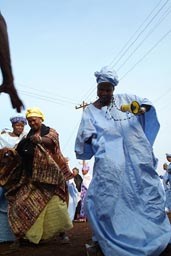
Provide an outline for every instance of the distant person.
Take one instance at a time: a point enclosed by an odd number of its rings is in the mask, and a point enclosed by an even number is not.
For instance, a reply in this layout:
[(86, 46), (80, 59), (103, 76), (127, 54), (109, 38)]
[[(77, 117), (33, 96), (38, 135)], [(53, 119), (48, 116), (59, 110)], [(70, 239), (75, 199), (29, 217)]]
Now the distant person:
[(80, 218), (81, 202), (81, 186), (83, 179), (79, 173), (79, 169), (76, 167), (75, 166), (72, 170), (74, 177), (74, 181), (76, 185), (76, 187), (79, 193), (79, 197), (76, 209), (74, 219), (76, 223), (77, 220), (78, 222)]
[(168, 212), (166, 213), (171, 212), (171, 191), (169, 181), (169, 177), (167, 169), (168, 169), (168, 164), (166, 163), (163, 164), (163, 169), (165, 172), (163, 176), (162, 177), (163, 186), (165, 193), (165, 211)]
[(163, 176), (162, 175), (163, 185), (165, 191), (168, 190), (169, 184), (168, 171), (167, 173), (168, 164), (166, 163), (163, 164), (163, 169), (165, 172)]
[(86, 195), (92, 178), (93, 177), (89, 174), (90, 168), (87, 164), (85, 164), (82, 166), (82, 170), (83, 180), (81, 184), (81, 201), (80, 218), (80, 222), (85, 222), (87, 221), (87, 217), (85, 211), (85, 207), (84, 209)]
[(170, 153), (166, 153), (166, 158), (168, 162), (166, 171), (166, 174), (165, 174), (167, 178), (166, 183), (167, 188), (166, 193), (166, 211), (170, 222), (171, 224), (171, 155)]
[(13, 108), (17, 110), (17, 112), (21, 112), (22, 108), (24, 108), (24, 107), (23, 103), (19, 97), (15, 87), (14, 84), (14, 79), (12, 70), (10, 53), (8, 37), (7, 26), (4, 18), (0, 12), (0, 66), (2, 74), (2, 83), (0, 87), (0, 93), (5, 93), (9, 94), (9, 95), (11, 102)]
[(171, 188), (171, 154), (170, 153), (166, 153), (166, 158), (169, 163), (167, 167), (168, 178), (169, 182), (170, 190)]
[[(10, 131), (6, 129), (3, 133), (1, 131), (0, 138), (0, 149), (2, 149), (6, 147), (11, 148), (12, 148), (16, 147), (20, 140), (25, 136), (24, 129), (24, 128), (27, 123), (27, 121), (25, 117), (19, 116), (15, 116), (10, 118), (11, 123), (12, 127), (11, 131)], [(0, 188), (0, 242), (4, 242), (13, 241), (15, 240), (15, 237), (10, 228), (8, 220), (8, 202), (5, 195), (6, 190), (1, 187)]]
[(67, 181), (67, 182), (69, 194), (69, 199), (68, 210), (70, 217), (71, 220), (74, 221), (75, 214), (79, 198), (79, 193), (76, 187), (76, 185), (74, 179), (74, 178), (71, 179)]
[(109, 67), (103, 67), (100, 71), (95, 73), (97, 84), (97, 100), (85, 108), (76, 139), (75, 150), (77, 159), (88, 160), (94, 156), (95, 164), (94, 162), (93, 177), (86, 195), (85, 203), (86, 215), (93, 231), (93, 241), (91, 249), (100, 248), (105, 256), (143, 256), (147, 255), (152, 256), (159, 256), (165, 249), (171, 240), (171, 227), (165, 211), (164, 192), (158, 175), (156, 171), (157, 165), (157, 160), (154, 155), (152, 147), (159, 129), (159, 123), (157, 119), (155, 108), (147, 98), (142, 98), (135, 95), (123, 94), (114, 94), (119, 82), (117, 74)]

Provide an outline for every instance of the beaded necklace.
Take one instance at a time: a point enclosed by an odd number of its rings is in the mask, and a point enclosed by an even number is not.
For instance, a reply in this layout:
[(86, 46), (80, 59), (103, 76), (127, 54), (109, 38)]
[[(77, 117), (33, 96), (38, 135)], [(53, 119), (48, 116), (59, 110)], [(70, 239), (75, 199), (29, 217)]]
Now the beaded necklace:
[(122, 121), (130, 119), (134, 117), (134, 115), (132, 113), (128, 112), (124, 113), (127, 114), (127, 117), (118, 119), (114, 118), (114, 117), (111, 113), (112, 108), (115, 107), (115, 109), (123, 113), (123, 111), (121, 111), (121, 110), (116, 104), (114, 97), (112, 97), (111, 102), (109, 106), (107, 106), (107, 109), (105, 113), (105, 117), (107, 120)]

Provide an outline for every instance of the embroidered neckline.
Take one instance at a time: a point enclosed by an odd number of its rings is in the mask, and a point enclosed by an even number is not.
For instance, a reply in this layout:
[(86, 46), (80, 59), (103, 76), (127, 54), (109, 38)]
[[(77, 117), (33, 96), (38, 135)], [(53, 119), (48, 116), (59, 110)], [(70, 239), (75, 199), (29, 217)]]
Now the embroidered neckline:
[(134, 116), (132, 113), (128, 112), (124, 113), (127, 114), (127, 117), (123, 118), (116, 119), (112, 114), (111, 111), (113, 107), (117, 110), (123, 113), (119, 107), (117, 105), (113, 96), (111, 102), (109, 106), (107, 106), (107, 109), (105, 113), (105, 117), (107, 120), (122, 121), (123, 121), (133, 118)]

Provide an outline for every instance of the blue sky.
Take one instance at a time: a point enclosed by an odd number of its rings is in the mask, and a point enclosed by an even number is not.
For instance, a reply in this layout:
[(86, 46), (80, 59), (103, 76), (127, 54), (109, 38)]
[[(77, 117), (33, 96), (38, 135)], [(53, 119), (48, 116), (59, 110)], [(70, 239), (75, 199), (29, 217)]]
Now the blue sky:
[[(48, 1), (42, 0), (31, 0), (27, 1), (21, 0), (0, 0), (0, 9), (6, 20), (8, 28), (12, 62), (15, 84), (21, 97), (24, 102), (26, 109), (35, 106), (39, 107), (45, 114), (45, 124), (55, 128), (59, 132), (61, 148), (65, 156), (69, 157), (71, 169), (75, 166), (81, 168), (81, 162), (75, 159), (74, 148), (75, 138), (82, 113), (82, 109), (75, 109), (83, 100), (88, 103), (96, 99), (96, 86), (94, 72), (106, 65), (111, 65), (117, 71), (120, 81), (115, 93), (130, 93), (149, 98), (156, 107), (161, 128), (154, 146), (154, 151), (159, 161), (158, 172), (162, 173), (162, 165), (165, 160), (165, 152), (171, 152), (171, 123), (170, 119), (171, 107), (170, 101), (171, 95), (171, 9), (169, 0), (122, 0), (118, 1), (112, 0), (52, 0)], [(7, 95), (1, 94), (0, 105), (0, 128), (10, 127), (9, 118), (17, 113), (12, 109)], [(93, 161), (89, 161), (91, 166)]]

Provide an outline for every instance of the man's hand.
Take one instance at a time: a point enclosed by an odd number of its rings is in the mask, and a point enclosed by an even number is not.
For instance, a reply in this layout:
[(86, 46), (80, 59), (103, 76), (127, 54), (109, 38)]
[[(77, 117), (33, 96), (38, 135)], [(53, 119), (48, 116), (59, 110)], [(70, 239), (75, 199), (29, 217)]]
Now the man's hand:
[(13, 108), (16, 109), (16, 110), (19, 114), (23, 108), (24, 109), (25, 108), (23, 103), (19, 97), (17, 92), (13, 84), (9, 85), (2, 84), (0, 87), (0, 93), (5, 93), (9, 94), (10, 100)]

